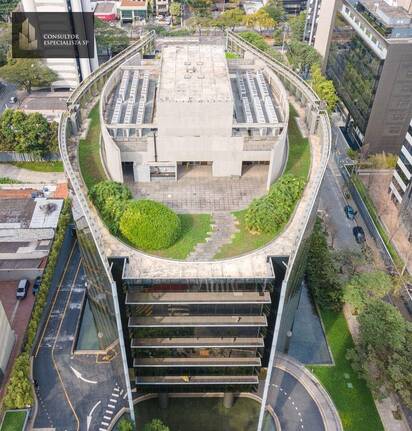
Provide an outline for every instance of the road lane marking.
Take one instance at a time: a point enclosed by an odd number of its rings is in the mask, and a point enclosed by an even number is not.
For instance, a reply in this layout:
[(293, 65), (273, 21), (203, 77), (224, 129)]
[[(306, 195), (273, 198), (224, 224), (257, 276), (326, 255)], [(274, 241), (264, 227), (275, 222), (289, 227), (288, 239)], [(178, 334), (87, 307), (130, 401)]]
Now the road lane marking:
[(61, 288), (64, 279), (70, 262), (77, 242), (77, 238), (76, 238), (72, 246), (72, 248), (69, 255), (63, 272), (58, 286), (56, 290), (51, 309), (51, 311), (49, 314), (45, 324), (37, 347), (36, 352), (34, 356), (37, 357), (40, 348), (44, 337), (44, 335), (48, 326), (51, 315), (54, 309), (55, 304)]
[(83, 377), (81, 373), (71, 366), (69, 366), (70, 368), (73, 372), (77, 378), (87, 383), (93, 384), (97, 384), (99, 382), (95, 381), (89, 380)]
[(106, 405), (112, 409), (115, 409), (117, 407), (112, 404), (108, 404)]
[[(59, 325), (54, 342), (51, 353), (52, 361), (55, 369), (57, 373), (65, 395), (70, 407), (74, 414), (77, 422), (77, 431), (79, 431), (80, 426), (80, 422), (78, 417), (72, 404), (69, 396), (64, 385), (63, 380), (58, 369), (57, 364), (54, 357), (54, 350), (58, 340), (60, 333), (61, 328), (66, 314), (68, 304), (70, 300), (71, 292), (67, 298), (62, 318), (61, 319)], [(82, 260), (80, 257), (79, 261), (72, 284), (72, 288), (75, 284), (81, 267)]]
[(98, 406), (101, 402), (102, 401), (98, 401), (93, 407), (87, 416), (87, 431), (88, 431), (90, 426), (93, 413)]

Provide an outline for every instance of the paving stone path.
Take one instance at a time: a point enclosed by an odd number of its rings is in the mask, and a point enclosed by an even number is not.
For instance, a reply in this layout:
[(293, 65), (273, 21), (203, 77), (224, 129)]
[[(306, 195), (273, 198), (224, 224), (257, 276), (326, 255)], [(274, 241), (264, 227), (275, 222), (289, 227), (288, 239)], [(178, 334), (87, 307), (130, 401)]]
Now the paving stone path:
[(234, 234), (239, 230), (235, 223), (236, 219), (230, 212), (215, 212), (211, 214), (213, 219), (212, 227), (212, 231), (204, 243), (199, 243), (187, 258), (188, 261), (205, 261), (212, 260), (213, 258), (223, 245), (230, 243)]

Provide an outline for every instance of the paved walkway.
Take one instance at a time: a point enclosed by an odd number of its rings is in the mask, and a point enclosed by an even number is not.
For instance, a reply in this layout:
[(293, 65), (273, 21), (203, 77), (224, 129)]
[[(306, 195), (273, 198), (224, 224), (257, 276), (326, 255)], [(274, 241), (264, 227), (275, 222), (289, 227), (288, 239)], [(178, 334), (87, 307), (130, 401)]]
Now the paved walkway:
[(161, 202), (176, 211), (183, 213), (205, 213), (240, 210), (246, 208), (254, 198), (264, 195), (266, 191), (267, 165), (258, 165), (252, 167), (239, 178), (221, 177), (212, 177), (210, 166), (198, 166), (179, 176), (178, 181), (157, 181), (145, 183), (128, 182), (127, 184), (135, 197), (139, 199), (146, 198)]
[(64, 172), (40, 172), (19, 168), (13, 165), (5, 163), (0, 163), (0, 177), (6, 177), (14, 179), (19, 181), (23, 183), (43, 183), (47, 184), (54, 183), (65, 182), (66, 180)]
[[(337, 411), (327, 392), (315, 377), (300, 363), (289, 356), (279, 355), (276, 359), (272, 373), (268, 398), (268, 402), (272, 407), (276, 414), (280, 422), (282, 431), (312, 430), (321, 431), (344, 431)], [(259, 389), (259, 396), (261, 396), (263, 391), (263, 385)]]
[(235, 223), (235, 218), (231, 213), (225, 212), (212, 213), (213, 222), (212, 226), (214, 228), (208, 238), (206, 238), (206, 242), (197, 244), (193, 252), (187, 258), (188, 261), (205, 261), (212, 260), (222, 246), (231, 242), (233, 236), (238, 230), (238, 229)]

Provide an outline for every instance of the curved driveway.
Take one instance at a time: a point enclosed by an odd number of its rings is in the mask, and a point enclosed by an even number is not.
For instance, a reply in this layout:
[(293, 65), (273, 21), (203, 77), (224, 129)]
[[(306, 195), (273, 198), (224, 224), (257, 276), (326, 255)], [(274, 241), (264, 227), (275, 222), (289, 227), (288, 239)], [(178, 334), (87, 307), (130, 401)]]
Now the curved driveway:
[[(327, 392), (312, 374), (300, 363), (289, 356), (280, 355), (276, 358), (271, 378), (270, 387), (267, 400), (270, 405), (278, 417), (281, 427), (281, 431), (300, 431), (304, 430), (313, 431), (344, 431), (337, 411)], [(258, 391), (261, 393), (263, 388)]]

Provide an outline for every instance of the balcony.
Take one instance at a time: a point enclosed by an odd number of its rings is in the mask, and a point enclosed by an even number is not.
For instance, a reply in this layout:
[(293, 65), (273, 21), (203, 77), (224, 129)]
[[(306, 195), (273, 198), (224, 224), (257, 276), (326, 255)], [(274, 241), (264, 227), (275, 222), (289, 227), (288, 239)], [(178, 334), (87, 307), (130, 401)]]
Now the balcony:
[(197, 315), (181, 315), (177, 316), (148, 316), (130, 317), (128, 325), (130, 328), (137, 327), (262, 327), (267, 326), (267, 321), (266, 316), (241, 316)]
[(237, 385), (253, 385), (258, 384), (258, 377), (249, 375), (241, 376), (221, 376), (217, 375), (217, 376), (163, 376), (149, 377), (145, 376), (136, 378), (136, 384), (141, 386), (146, 385)]
[(152, 349), (160, 348), (158, 349), (165, 348), (261, 348), (265, 346), (262, 338), (236, 337), (222, 337), (218, 338), (208, 337), (179, 337), (175, 338), (150, 338), (132, 339), (131, 344), (131, 348), (139, 349), (154, 348)]
[(131, 305), (144, 305), (167, 304), (179, 304), (183, 305), (196, 304), (267, 304), (271, 303), (270, 292), (245, 292), (240, 292), (143, 292), (128, 292), (126, 296), (126, 304)]
[(224, 367), (228, 366), (233, 367), (261, 367), (261, 362), (260, 358), (252, 357), (192, 357), (180, 358), (168, 357), (166, 358), (135, 358), (133, 364), (134, 367)]

